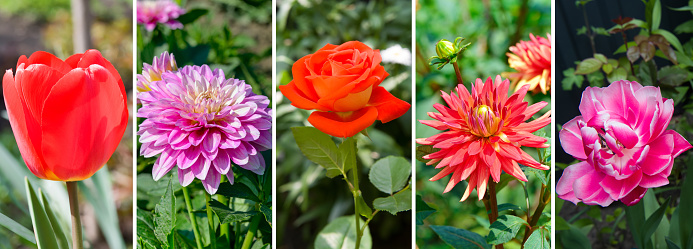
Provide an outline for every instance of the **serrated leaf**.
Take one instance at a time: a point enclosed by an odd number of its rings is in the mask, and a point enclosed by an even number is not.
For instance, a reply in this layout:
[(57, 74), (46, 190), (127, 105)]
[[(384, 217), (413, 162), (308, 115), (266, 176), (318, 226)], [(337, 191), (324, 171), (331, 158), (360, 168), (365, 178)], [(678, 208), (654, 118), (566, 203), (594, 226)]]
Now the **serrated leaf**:
[(154, 232), (154, 222), (151, 213), (147, 211), (137, 208), (137, 232), (138, 244), (145, 248), (162, 248), (161, 244), (158, 240)]
[(209, 203), (209, 205), (217, 216), (221, 224), (231, 223), (233, 222), (244, 221), (248, 220), (259, 212), (256, 211), (250, 211), (246, 212), (240, 211), (236, 211), (232, 210), (225, 205), (221, 203), (216, 200), (212, 199)]
[(688, 75), (688, 71), (679, 67), (671, 66), (667, 66), (660, 68), (657, 74), (658, 81), (662, 84), (670, 86), (678, 86), (686, 81)]
[(584, 60), (579, 63), (576, 69), (575, 74), (589, 74), (594, 72), (600, 69), (603, 63), (599, 60), (594, 58), (589, 58)]
[(373, 211), (371, 209), (360, 194), (359, 195), (356, 199), (356, 205), (358, 206), (359, 210), (359, 214), (367, 219), (372, 217), (373, 215), (372, 216)]
[(306, 157), (311, 161), (323, 167), (327, 170), (326, 175), (331, 178), (346, 173), (341, 167), (343, 158), (337, 146), (328, 135), (313, 127), (291, 127), (296, 142), (299, 148)]
[(578, 86), (576, 87), (581, 88), (582, 83), (584, 80), (584, 76), (575, 74), (575, 70), (574, 68), (570, 68), (568, 69), (563, 71), (564, 79), (563, 77), (562, 83), (563, 89), (567, 91), (571, 90), (573, 85)]
[[(519, 210), (524, 211), (522, 208), (514, 204), (508, 203), (498, 204), (498, 211), (499, 213), (503, 211), (512, 210)], [(487, 214), (488, 214), (492, 211), (488, 209)], [(418, 209), (418, 206), (417, 207)]]
[[(332, 221), (320, 231), (315, 240), (314, 245), (315, 249), (351, 249), (355, 248), (356, 242), (356, 227), (354, 215), (350, 216), (342, 216)], [(372, 241), (369, 229), (367, 225), (363, 232), (359, 248), (368, 249), (372, 248)], [(361, 220), (360, 225), (364, 224), (363, 220)]]
[(347, 172), (356, 166), (356, 158), (357, 150), (356, 141), (353, 137), (349, 137), (338, 147), (341, 157), (341, 161), (342, 165), (340, 167), (340, 175), (342, 171), (345, 173)]
[(546, 230), (544, 228), (540, 227), (539, 229), (533, 231), (531, 235), (528, 238), (524, 245), (524, 248), (541, 249), (546, 249), (550, 248), (550, 244), (548, 240), (547, 239), (550, 235), (550, 233)]
[(625, 80), (627, 77), (627, 71), (623, 68), (617, 68), (617, 69), (612, 72), (612, 73), (607, 75), (607, 79), (609, 82), (613, 82), (621, 80)]
[(262, 204), (260, 207), (260, 210), (263, 214), (265, 216), (265, 220), (272, 226), (272, 212), (271, 208), (266, 205)]
[(431, 207), (424, 201), (420, 195), (416, 195), (416, 225), (423, 225), (423, 220), (436, 211), (435, 209)]
[(32, 221), (37, 247), (44, 249), (59, 249), (50, 221), (33, 188), (27, 177), (25, 177), (25, 188), (27, 193), (27, 197), (29, 205), (29, 210)]
[(601, 63), (606, 64), (608, 63), (607, 59), (603, 54), (597, 53), (595, 55), (594, 53), (594, 58), (601, 62)]
[(499, 244), (503, 244), (509, 241), (514, 238), (517, 234), (520, 228), (527, 225), (526, 221), (516, 216), (510, 215), (500, 215), (496, 221), (491, 224), (489, 233), (485, 240), (490, 244), (496, 245)]
[(380, 210), (387, 211), (394, 215), (399, 212), (410, 210), (412, 206), (411, 193), (412, 195), (411, 189), (407, 189), (398, 193), (397, 193), (392, 196), (381, 198), (376, 198), (373, 203), (375, 209)]
[(549, 177), (550, 179), (550, 174), (548, 174), (547, 176), (546, 171), (524, 166), (521, 167), (522, 170), (526, 175), (530, 173), (534, 174), (542, 183), (544, 185), (548, 185)]
[(175, 195), (173, 194), (172, 181), (172, 177), (171, 177), (166, 191), (157, 204), (156, 204), (154, 212), (154, 233), (157, 239), (166, 247), (173, 246), (170, 244), (172, 237), (172, 233), (176, 223), (175, 200)]
[(455, 248), (469, 248), (490, 249), (492, 246), (487, 243), (481, 235), (472, 232), (467, 230), (453, 227), (449, 226), (438, 226), (432, 225), (431, 227), (436, 234), (446, 243)]
[(411, 173), (411, 163), (402, 157), (388, 156), (377, 161), (371, 168), (369, 174), (369, 179), (372, 184), (381, 191), (388, 194), (391, 194), (402, 189), (407, 182)]

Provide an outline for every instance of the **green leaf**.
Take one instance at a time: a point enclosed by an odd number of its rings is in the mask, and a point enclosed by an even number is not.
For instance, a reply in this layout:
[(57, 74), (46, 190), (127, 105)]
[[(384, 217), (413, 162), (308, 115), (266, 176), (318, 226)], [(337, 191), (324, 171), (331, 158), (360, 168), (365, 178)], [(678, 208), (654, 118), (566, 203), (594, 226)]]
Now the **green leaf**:
[(580, 89), (584, 80), (584, 76), (575, 74), (575, 70), (574, 68), (570, 68), (568, 69), (563, 71), (564, 78), (563, 79), (561, 83), (562, 83), (563, 89), (567, 91), (571, 90), (573, 85), (577, 86)]
[(550, 244), (548, 240), (547, 239), (550, 235), (550, 234), (545, 228), (541, 227), (538, 229), (533, 231), (529, 237), (528, 238), (524, 245), (524, 248), (541, 249), (546, 249), (550, 248)]
[(573, 225), (569, 225), (569, 229), (559, 233), (560, 242), (563, 246), (563, 248), (580, 249), (592, 249), (590, 241), (584, 233), (580, 229)]
[[(626, 51), (626, 47), (625, 45), (621, 45), (613, 54), (615, 55), (621, 53), (625, 53)], [(635, 41), (631, 41), (627, 43), (628, 47), (629, 48), (637, 46), (637, 43)]]
[(265, 217), (266, 221), (270, 224), (271, 227), (272, 223), (272, 212), (271, 207), (269, 207), (266, 205), (262, 204), (260, 207), (260, 211), (262, 212)]
[(359, 214), (363, 216), (368, 219), (373, 217), (373, 212), (366, 202), (365, 201), (359, 191), (359, 194), (357, 198), (356, 199), (356, 205), (358, 206), (359, 210)]
[(506, 243), (512, 239), (516, 236), (520, 228), (527, 225), (526, 221), (516, 216), (510, 215), (500, 215), (496, 221), (492, 223), (490, 227), (490, 231), (486, 239), (487, 242), (494, 245)]
[(575, 74), (589, 74), (594, 72), (600, 69), (603, 63), (599, 60), (594, 58), (589, 58), (584, 60), (579, 63), (575, 72)]
[(530, 173), (534, 174), (542, 183), (544, 185), (548, 185), (549, 177), (550, 179), (550, 174), (548, 174), (547, 176), (546, 171), (533, 168), (525, 166), (522, 166), (521, 169), (527, 176)]
[[(503, 211), (512, 210), (517, 210), (524, 211), (522, 208), (514, 204), (508, 203), (498, 204), (498, 211), (499, 213)], [(487, 214), (488, 214), (492, 211), (488, 209)], [(418, 209), (418, 206), (417, 207)]]
[(150, 212), (137, 208), (137, 232), (138, 244), (145, 248), (162, 248), (161, 244), (158, 240), (154, 232), (154, 227), (155, 227), (152, 215)]
[(693, 33), (693, 20), (690, 20), (680, 24), (675, 28), (674, 32), (678, 34), (685, 33)]
[(53, 229), (49, 219), (31, 184), (25, 176), (25, 188), (27, 192), (28, 203), (36, 240), (38, 248), (47, 249), (59, 249)]
[(375, 209), (380, 210), (388, 211), (390, 213), (394, 215), (399, 212), (410, 210), (412, 206), (411, 193), (412, 195), (411, 189), (407, 189), (388, 197), (380, 198), (376, 198), (373, 203)]
[(439, 226), (431, 225), (431, 227), (436, 234), (446, 243), (455, 248), (469, 248), (490, 249), (492, 246), (487, 243), (482, 236), (476, 233), (463, 229), (453, 227), (449, 226)]
[(602, 66), (602, 70), (607, 74), (610, 74), (613, 70), (614, 69), (612, 64), (605, 64)]
[(659, 29), (659, 28), (661, 21), (661, 2), (658, 0), (651, 0), (654, 1), (654, 5), (652, 11), (652, 25), (650, 30), (654, 31)]
[(381, 191), (388, 194), (391, 194), (402, 189), (407, 182), (411, 173), (411, 163), (402, 157), (388, 156), (377, 161), (371, 168), (369, 174), (369, 179), (372, 184)]
[(645, 222), (645, 218), (644, 203), (640, 202), (635, 205), (631, 206), (626, 206), (625, 211), (626, 209), (626, 217), (628, 226), (630, 229), (634, 239), (639, 248), (645, 248), (644, 246), (643, 231)]
[(340, 168), (345, 173), (356, 166), (356, 156), (357, 152), (356, 139), (351, 137), (346, 139), (338, 148), (341, 156), (341, 160), (342, 164)]
[(240, 211), (236, 211), (232, 210), (228, 207), (221, 203), (216, 200), (212, 199), (209, 203), (210, 206), (214, 212), (218, 217), (221, 224), (229, 223), (248, 220), (259, 212), (256, 211), (250, 211), (246, 212)]
[[(645, 222), (645, 226), (643, 232), (643, 237), (645, 240), (645, 244), (650, 244), (651, 238), (659, 226), (661, 222), (666, 210), (668, 207), (671, 198), (668, 198), (665, 203), (660, 206), (657, 210), (650, 215)], [(653, 201), (656, 202), (656, 199)]]
[(681, 248), (677, 245), (667, 237), (668, 238), (665, 238), (667, 246), (667, 249), (679, 249)]
[(431, 160), (429, 159), (423, 159), (423, 156), (439, 151), (440, 149), (435, 148), (434, 149), (432, 145), (421, 145), (416, 147), (416, 159), (424, 163), (427, 163)]
[[(314, 245), (315, 249), (351, 249), (355, 248), (356, 240), (356, 235), (355, 220), (354, 216), (342, 216), (332, 221), (320, 231), (315, 240)], [(369, 229), (367, 225), (363, 232), (360, 244), (360, 248), (364, 249), (368, 249), (372, 248), (372, 241)], [(362, 227), (364, 223), (362, 219), (360, 223)]]
[(639, 69), (638, 78), (641, 79), (640, 83), (647, 86), (652, 86), (657, 80), (657, 70), (656, 66), (653, 61), (649, 61), (649, 62), (642, 61), (639, 66)]
[(71, 248), (69, 244), (71, 244), (71, 240), (67, 236), (59, 222), (59, 221), (55, 214), (51, 208), (48, 201), (43, 193), (43, 191), (39, 188), (39, 196), (41, 203), (41, 205), (45, 208), (46, 214), (50, 222), (58, 243), (61, 249), (67, 249)]
[(327, 170), (326, 175), (331, 178), (346, 173), (346, 171), (341, 168), (343, 156), (341, 154), (337, 146), (328, 135), (313, 127), (291, 127), (296, 142), (303, 154), (311, 161), (323, 167)]
[(678, 86), (686, 81), (688, 75), (688, 71), (679, 67), (673, 66), (665, 66), (660, 69), (657, 74), (658, 81), (664, 85), (673, 86)]
[(190, 10), (186, 13), (182, 15), (177, 18), (178, 21), (185, 25), (193, 22), (202, 16), (210, 12), (206, 9), (193, 9), (191, 10)]
[(608, 63), (607, 59), (604, 55), (599, 53), (595, 53), (594, 56), (594, 58), (601, 62), (601, 63), (606, 64)]
[(2, 226), (13, 232), (21, 237), (26, 240), (34, 244), (36, 244), (36, 239), (35, 241), (34, 233), (30, 230), (18, 223), (1, 213), (0, 214), (0, 226)]
[(693, 234), (693, 213), (689, 211), (693, 209), (693, 198), (690, 198), (693, 194), (693, 174), (688, 174), (682, 184), (680, 196), (689, 198), (680, 198), (679, 205), (677, 209), (680, 210), (678, 219), (679, 223), (679, 231), (681, 242), (682, 248), (693, 248), (693, 238), (686, 235)]
[(220, 184), (217, 194), (223, 195), (224, 196), (236, 198), (247, 199), (255, 202), (260, 203), (261, 201), (253, 192), (249, 187), (241, 183), (232, 184), (225, 182)]
[(609, 82), (613, 82), (621, 80), (625, 80), (627, 77), (627, 73), (626, 69), (622, 68), (618, 68), (610, 74), (607, 75), (607, 79)]
[(99, 227), (102, 231), (110, 248), (125, 248), (125, 243), (120, 230), (118, 217), (112, 189), (112, 179), (107, 167), (103, 167), (91, 177), (78, 183), (79, 189), (83, 197), (93, 206), (95, 210), (99, 210), (99, 215), (96, 217)]
[(431, 207), (424, 201), (420, 195), (416, 195), (416, 225), (423, 225), (423, 220), (436, 211), (435, 209)]
[(154, 212), (154, 232), (157, 239), (166, 247), (174, 246), (170, 244), (172, 238), (172, 232), (174, 229), (176, 222), (175, 199), (175, 195), (173, 194), (172, 183), (172, 177), (170, 177), (168, 187), (166, 191), (157, 204), (156, 204)]

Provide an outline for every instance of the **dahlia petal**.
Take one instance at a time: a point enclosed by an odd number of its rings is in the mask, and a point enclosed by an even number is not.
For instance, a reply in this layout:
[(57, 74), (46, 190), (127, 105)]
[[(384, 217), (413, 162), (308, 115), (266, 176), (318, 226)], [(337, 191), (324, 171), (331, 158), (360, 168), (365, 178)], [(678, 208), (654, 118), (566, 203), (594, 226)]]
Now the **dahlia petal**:
[(212, 152), (218, 150), (221, 140), (221, 134), (217, 131), (212, 131), (207, 133), (210, 135), (210, 136), (202, 141), (202, 148), (207, 152)]
[[(175, 144), (179, 143), (185, 139), (189, 134), (186, 132), (181, 131), (183, 130), (178, 129), (174, 129), (170, 131), (167, 142), (168, 141), (169, 144)], [(143, 138), (141, 136), (140, 140), (142, 143)]]
[(211, 162), (203, 157), (198, 157), (198, 159), (190, 168), (193, 172), (196, 178), (200, 179), (201, 180), (205, 180), (207, 175), (210, 170)]
[(221, 177), (221, 175), (214, 170), (209, 170), (206, 176), (202, 181), (203, 186), (207, 192), (211, 195), (214, 195), (217, 191), (220, 183)]
[(188, 137), (189, 138), (189, 142), (194, 146), (198, 146), (199, 145), (204, 141), (209, 130), (207, 129), (200, 129), (190, 133)]
[(177, 152), (170, 150), (164, 150), (153, 166), (152, 172), (152, 176), (155, 181), (157, 181), (170, 171), (176, 164)]
[(191, 169), (184, 169), (178, 168), (178, 171), (179, 183), (184, 187), (188, 186), (195, 178), (195, 176)]
[[(377, 109), (374, 107), (367, 107), (357, 111), (352, 112), (349, 114), (339, 114), (332, 112), (325, 112), (315, 111), (309, 116), (308, 120), (314, 127), (327, 134), (337, 137), (352, 137), (372, 124), (376, 120), (378, 113)], [(343, 117), (339, 115), (345, 115)]]
[(477, 167), (477, 170), (476, 174), (478, 175), (477, 178), (478, 183), (477, 184), (477, 188), (478, 200), (482, 200), (486, 192), (486, 189), (487, 183), (489, 179), (489, 172), (488, 168), (484, 167)]
[(234, 174), (233, 170), (229, 170), (229, 171), (226, 175), (227, 178), (230, 184), (233, 185), (234, 183)]
[(259, 175), (263, 175), (264, 173), (265, 167), (265, 163), (264, 159), (262, 155), (258, 153), (257, 155), (249, 156), (249, 160), (247, 164), (243, 165), (239, 165), (243, 168), (253, 172)]
[(219, 173), (223, 175), (227, 174), (230, 170), (231, 166), (231, 161), (226, 151), (224, 150), (219, 150), (218, 154), (214, 160), (213, 159), (213, 164), (215, 168)]
[(244, 145), (240, 145), (238, 149), (226, 150), (226, 151), (233, 162), (237, 165), (243, 165), (247, 164), (249, 160), (249, 156), (247, 150), (246, 152), (245, 147), (241, 147)]
[(441, 170), (441, 171), (431, 178), (430, 177), (429, 181), (436, 181), (441, 179), (454, 171), (455, 168), (453, 167), (446, 167)]
[(403, 115), (410, 109), (411, 105), (408, 103), (400, 99), (395, 97), (390, 93), (382, 87), (376, 87), (373, 91), (370, 99), (368, 104), (377, 108), (378, 115), (377, 119), (385, 123), (395, 119)]

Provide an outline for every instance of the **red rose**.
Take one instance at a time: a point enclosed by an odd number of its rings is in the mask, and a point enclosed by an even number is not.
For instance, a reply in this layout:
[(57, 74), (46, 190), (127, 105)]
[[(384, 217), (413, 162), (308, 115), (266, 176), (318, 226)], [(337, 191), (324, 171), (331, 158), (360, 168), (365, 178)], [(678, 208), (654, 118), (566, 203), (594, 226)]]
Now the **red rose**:
[(126, 96), (122, 80), (115, 68), (96, 50), (89, 50), (82, 54), (76, 54), (63, 61), (51, 54), (43, 51), (36, 52), (29, 57), (23, 56), (19, 58), (15, 75), (8, 69), (3, 78), (3, 88), (4, 98), (11, 126), (21, 153), (29, 169), (39, 178), (64, 181), (76, 181), (88, 178), (101, 168), (114, 152), (123, 135), (128, 122), (128, 114)]
[(379, 84), (389, 75), (380, 64), (381, 58), (379, 50), (374, 50), (359, 41), (350, 41), (339, 46), (328, 44), (315, 53), (303, 57), (293, 64), (292, 71), (294, 79), (288, 84), (279, 87), (280, 91), (290, 100), (295, 107), (308, 110), (316, 110), (309, 116), (308, 121), (316, 128), (330, 135), (338, 137), (350, 137), (355, 135), (372, 124), (376, 119), (385, 123), (401, 116), (410, 108), (410, 104), (393, 96)]

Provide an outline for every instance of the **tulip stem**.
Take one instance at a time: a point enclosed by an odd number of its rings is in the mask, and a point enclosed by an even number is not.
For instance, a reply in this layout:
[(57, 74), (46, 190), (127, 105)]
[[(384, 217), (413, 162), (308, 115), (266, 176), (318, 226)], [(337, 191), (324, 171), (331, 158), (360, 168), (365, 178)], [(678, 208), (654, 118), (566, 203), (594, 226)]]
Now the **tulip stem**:
[(182, 189), (183, 189), (184, 198), (189, 218), (193, 228), (193, 231), (197, 248), (198, 249), (203, 249), (202, 244), (200, 240), (201, 239), (198, 226), (196, 220), (196, 218), (192, 211), (193, 210), (189, 194), (189, 191), (187, 187), (183, 187)]
[(463, 84), (463, 80), (462, 78), (460, 69), (457, 62), (455, 62), (450, 64), (453, 64), (455, 73), (456, 75), (458, 85), (459, 84)]
[(83, 249), (83, 237), (79, 207), (78, 198), (77, 182), (66, 182), (67, 189), (69, 198), (70, 209), (71, 213), (72, 229), (72, 243), (75, 249)]
[(206, 211), (209, 225), (210, 237), (209, 237), (211, 245), (211, 248), (216, 248), (216, 230), (214, 227), (214, 218), (211, 207), (210, 206), (211, 198), (210, 194), (205, 191), (204, 194), (205, 194), (206, 202)]

